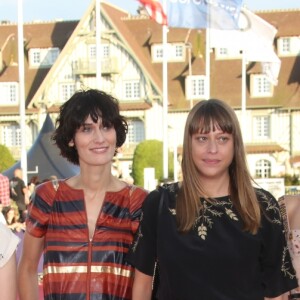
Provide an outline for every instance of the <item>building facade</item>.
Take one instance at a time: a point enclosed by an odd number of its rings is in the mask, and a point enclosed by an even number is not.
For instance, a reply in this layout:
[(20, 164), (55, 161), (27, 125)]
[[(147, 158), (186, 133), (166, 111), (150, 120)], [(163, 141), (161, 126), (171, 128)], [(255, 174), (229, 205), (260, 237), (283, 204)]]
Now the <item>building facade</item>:
[[(132, 155), (137, 144), (146, 139), (163, 139), (163, 69), (162, 62), (163, 56), (162, 27), (149, 18), (141, 9), (138, 15), (133, 16), (113, 5), (103, 2), (100, 11), (100, 24), (96, 23), (95, 0), (91, 4), (80, 21), (31, 23), (24, 24), (25, 86), (26, 120), (26, 145), (29, 150), (42, 125), (48, 112), (54, 122), (59, 108), (77, 89), (98, 88), (112, 94), (119, 100), (122, 114), (128, 118), (129, 130), (127, 139), (116, 159), (115, 167), (120, 176), (126, 177), (130, 176)], [(300, 10), (263, 11), (256, 13), (261, 17), (276, 27), (278, 31), (274, 43), (274, 50), (281, 60), (281, 68), (277, 86), (272, 85), (263, 73), (260, 63), (248, 63), (246, 73), (246, 115), (242, 114), (241, 100), (242, 88), (242, 54), (225, 48), (210, 49), (210, 53), (205, 53), (205, 30), (191, 30), (179, 28), (169, 28), (167, 36), (168, 42), (167, 50), (168, 120), (168, 146), (180, 158), (185, 120), (192, 105), (208, 97), (225, 100), (234, 108), (240, 121), (245, 122), (246, 127), (243, 131), (250, 171), (254, 178), (280, 177), (286, 174), (299, 176), (300, 164)], [(2, 21), (0, 28), (0, 142), (8, 146), (16, 158), (20, 158), (20, 111), (18, 63), (17, 24)], [(206, 77), (205, 60), (210, 55), (210, 78)], [(207, 79), (210, 83), (210, 91), (207, 90)]]

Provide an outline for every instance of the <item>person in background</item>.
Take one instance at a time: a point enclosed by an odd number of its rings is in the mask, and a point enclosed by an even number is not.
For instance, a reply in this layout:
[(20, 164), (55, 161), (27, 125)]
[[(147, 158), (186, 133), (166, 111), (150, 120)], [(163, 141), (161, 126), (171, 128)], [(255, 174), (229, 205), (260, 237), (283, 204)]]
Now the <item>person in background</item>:
[(3, 211), (3, 206), (0, 202), (0, 223), (5, 224), (6, 226), (6, 221)]
[[(289, 291), (298, 286), (295, 274), (287, 248), (281, 216), (277, 201), (269, 192), (260, 188), (254, 188), (253, 181), (247, 168), (246, 158), (242, 136), (238, 120), (233, 109), (222, 100), (210, 99), (196, 104), (188, 115), (184, 134), (182, 164), (183, 182), (168, 184), (150, 193), (144, 203), (141, 223), (127, 260), (132, 263), (136, 269), (133, 291), (133, 300), (151, 300), (152, 280), (155, 264), (157, 260), (160, 278), (158, 298), (165, 300), (197, 300), (201, 299), (218, 300), (247, 300), (284, 299)], [(158, 209), (161, 195), (164, 190), (166, 196), (162, 203), (162, 210)]]
[(15, 203), (5, 212), (5, 218), (7, 227), (11, 229), (14, 232), (20, 232), (25, 230), (25, 222), (20, 222), (20, 217), (19, 213), (18, 208)]
[(18, 168), (14, 170), (14, 176), (10, 181), (10, 196), (13, 201), (17, 204), (19, 211), (20, 217), (20, 221), (21, 223), (25, 221), (26, 216), (27, 212), (27, 207), (29, 198), (28, 197), (28, 189), (24, 182), (23, 177), (22, 170)]
[(19, 238), (8, 229), (5, 224), (0, 223), (0, 298), (4, 300), (16, 300), (17, 294), (17, 270), (16, 253), (16, 249), (19, 242)]
[(37, 185), (40, 183), (39, 177), (35, 175), (36, 176), (32, 176), (28, 184), (28, 198), (31, 199), (31, 197), (33, 194)]
[(80, 166), (80, 171), (78, 175), (64, 180), (55, 181), (48, 181), (38, 186), (29, 207), (23, 251), (19, 265), (18, 278), (20, 300), (36, 300), (38, 292), (37, 264), (43, 251), (44, 259), (43, 282), (45, 300), (72, 299), (72, 300), (113, 299), (123, 300), (132, 298), (133, 267), (124, 259), (138, 227), (142, 204), (147, 193), (144, 189), (125, 183), (112, 175), (112, 160), (118, 149), (125, 142), (127, 131), (127, 121), (120, 115), (118, 101), (112, 96), (101, 91), (92, 89), (85, 91), (78, 91), (66, 102), (61, 106), (60, 111), (56, 124), (56, 129), (52, 138), (60, 150), (62, 156), (66, 158), (71, 162)]
[(6, 208), (8, 208), (9, 207), (11, 203), (10, 196), (10, 189), (9, 178), (6, 176), (0, 173), (0, 202), (2, 205), (3, 210), (5, 213)]

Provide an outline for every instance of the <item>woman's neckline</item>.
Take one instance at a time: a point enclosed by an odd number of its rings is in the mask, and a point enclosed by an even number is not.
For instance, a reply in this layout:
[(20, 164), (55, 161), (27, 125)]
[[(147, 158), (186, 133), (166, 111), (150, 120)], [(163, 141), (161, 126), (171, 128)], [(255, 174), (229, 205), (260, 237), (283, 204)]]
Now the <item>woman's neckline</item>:
[[(66, 182), (68, 179), (68, 178), (66, 179), (62, 179), (64, 180), (59, 181), (59, 184), (63, 183), (63, 185), (69, 189), (76, 191), (79, 191), (84, 192), (84, 189), (80, 188), (76, 188), (71, 186)], [(125, 185), (123, 187), (118, 190), (108, 190), (107, 189), (106, 194), (109, 193), (118, 193), (123, 191), (127, 189), (132, 187), (132, 185), (125, 182), (124, 183)]]

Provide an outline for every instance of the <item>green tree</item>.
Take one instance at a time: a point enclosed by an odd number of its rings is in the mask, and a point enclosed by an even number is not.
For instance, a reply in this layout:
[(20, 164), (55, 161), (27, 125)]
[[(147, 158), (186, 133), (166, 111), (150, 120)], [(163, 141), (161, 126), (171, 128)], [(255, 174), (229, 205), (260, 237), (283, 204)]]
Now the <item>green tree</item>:
[[(145, 140), (137, 145), (133, 157), (132, 172), (132, 176), (136, 185), (143, 186), (144, 184), (144, 168), (155, 168), (155, 178), (161, 182), (164, 180), (163, 175), (163, 142), (156, 140)], [(173, 177), (174, 170), (173, 163), (173, 154), (169, 152), (168, 171), (170, 179)]]
[(6, 170), (12, 166), (15, 162), (15, 161), (11, 153), (8, 148), (4, 145), (0, 144), (0, 172), (2, 172)]
[(287, 186), (293, 186), (300, 185), (300, 183), (299, 176), (294, 175), (290, 175), (288, 174), (284, 176), (285, 184)]

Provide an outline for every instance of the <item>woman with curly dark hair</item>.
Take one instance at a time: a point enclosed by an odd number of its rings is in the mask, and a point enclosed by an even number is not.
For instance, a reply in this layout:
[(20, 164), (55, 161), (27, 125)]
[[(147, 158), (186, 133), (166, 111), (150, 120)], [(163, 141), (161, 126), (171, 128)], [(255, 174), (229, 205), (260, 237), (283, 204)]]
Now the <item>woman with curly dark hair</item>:
[(37, 299), (37, 281), (36, 270), (41, 253), (44, 251), (43, 283), (45, 300), (62, 299), (83, 300), (96, 299), (132, 299), (133, 267), (125, 261), (125, 257), (138, 225), (142, 203), (146, 195), (146, 191), (133, 185), (129, 185), (113, 176), (111, 172), (113, 158), (126, 139), (127, 129), (126, 119), (120, 115), (118, 101), (113, 97), (101, 91), (92, 89), (85, 91), (76, 92), (67, 102), (63, 104), (56, 122), (56, 128), (52, 138), (60, 150), (62, 156), (80, 167), (79, 175), (63, 180), (46, 182), (38, 186), (29, 208), (23, 251), (19, 269), (19, 288), (21, 300), (32, 300)]

